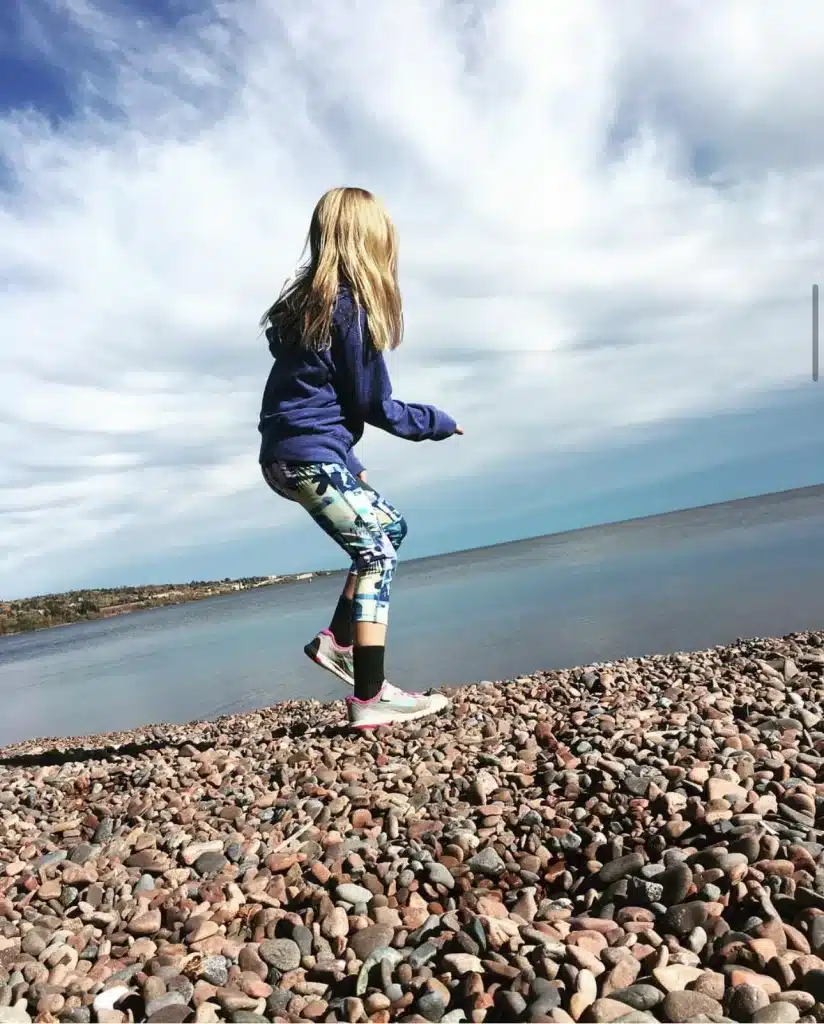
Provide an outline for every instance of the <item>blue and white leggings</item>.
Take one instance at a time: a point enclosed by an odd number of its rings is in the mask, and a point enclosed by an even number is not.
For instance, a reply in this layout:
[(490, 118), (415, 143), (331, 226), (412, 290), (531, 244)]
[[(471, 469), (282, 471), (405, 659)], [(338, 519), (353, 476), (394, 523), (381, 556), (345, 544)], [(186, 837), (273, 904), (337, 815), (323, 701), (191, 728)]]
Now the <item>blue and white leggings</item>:
[(351, 572), (357, 576), (353, 613), (354, 621), (386, 625), (388, 620), (390, 589), (397, 562), (397, 552), (407, 533), (407, 525), (403, 516), (371, 487), (358, 479), (342, 464), (291, 464), (275, 462), (262, 466), (265, 481), (276, 493), (303, 506), (322, 529), (345, 551), (352, 561)]

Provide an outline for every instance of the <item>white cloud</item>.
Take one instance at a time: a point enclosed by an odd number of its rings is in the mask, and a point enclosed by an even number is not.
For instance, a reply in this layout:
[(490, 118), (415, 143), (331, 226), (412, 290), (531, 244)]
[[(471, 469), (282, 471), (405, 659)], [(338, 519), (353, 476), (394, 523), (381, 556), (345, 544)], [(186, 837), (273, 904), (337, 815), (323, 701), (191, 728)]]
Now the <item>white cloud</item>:
[[(148, 551), (222, 539), (233, 530), (295, 520), (295, 509), (270, 499), (256, 469), (256, 419), (269, 356), (254, 324), (297, 261), (313, 203), (330, 184), (363, 184), (384, 197), (400, 229), (408, 344), (392, 357), (397, 396), (440, 403), (465, 423), (466, 439), (411, 452), (392, 439), (367, 437), (366, 454), (390, 489), (436, 487), (441, 476), (474, 475), (526, 448), (541, 452), (619, 445), (625, 428), (660, 429), (677, 418), (725, 412), (802, 381), (808, 372), (809, 290), (822, 264), (824, 135), (819, 97), (824, 90), (824, 14), (814, 2), (625, 3), (537, 4), (532, 0), (478, 3), (305, 0), (279, 19), (270, 3), (223, 4), (172, 29), (84, 0), (53, 1), (72, 22), (76, 118), (57, 125), (27, 112), (0, 119), (0, 154), (14, 184), (0, 197), (0, 421), (1, 588), (19, 592)], [(26, 38), (60, 58), (58, 42), (29, 18)]]

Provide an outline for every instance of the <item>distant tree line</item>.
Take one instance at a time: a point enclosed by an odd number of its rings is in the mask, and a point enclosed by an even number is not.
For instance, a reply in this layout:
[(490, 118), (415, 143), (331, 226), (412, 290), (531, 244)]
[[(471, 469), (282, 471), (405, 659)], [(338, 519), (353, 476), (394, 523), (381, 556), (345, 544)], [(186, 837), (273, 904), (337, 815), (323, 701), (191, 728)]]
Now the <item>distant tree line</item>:
[(59, 594), (50, 594), (8, 601), (0, 600), (0, 636), (100, 618), (153, 607), (183, 603), (249, 588), (269, 581), (269, 577), (245, 577), (235, 580), (226, 577), (221, 581), (192, 581), (187, 584), (154, 584), (98, 589), (77, 590)]

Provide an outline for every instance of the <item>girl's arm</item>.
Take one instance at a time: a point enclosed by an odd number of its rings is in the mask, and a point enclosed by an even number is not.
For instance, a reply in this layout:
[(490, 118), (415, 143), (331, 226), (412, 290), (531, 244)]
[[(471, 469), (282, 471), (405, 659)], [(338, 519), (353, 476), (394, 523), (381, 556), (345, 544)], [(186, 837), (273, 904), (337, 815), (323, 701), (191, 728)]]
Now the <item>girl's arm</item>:
[(442, 440), (457, 433), (457, 424), (449, 415), (431, 405), (401, 402), (393, 398), (391, 383), (383, 354), (376, 351), (369, 341), (365, 312), (361, 310), (359, 315), (354, 311), (337, 330), (339, 345), (338, 358), (343, 396), (364, 422), (401, 438), (413, 441)]

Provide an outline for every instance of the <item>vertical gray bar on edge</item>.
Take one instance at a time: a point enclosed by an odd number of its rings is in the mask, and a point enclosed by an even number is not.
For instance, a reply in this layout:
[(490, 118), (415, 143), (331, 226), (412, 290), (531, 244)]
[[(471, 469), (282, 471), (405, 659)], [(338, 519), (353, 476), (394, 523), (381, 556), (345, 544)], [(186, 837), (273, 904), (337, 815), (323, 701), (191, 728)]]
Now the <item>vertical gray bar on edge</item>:
[(812, 379), (817, 382), (819, 375), (819, 287), (815, 283), (812, 288)]

